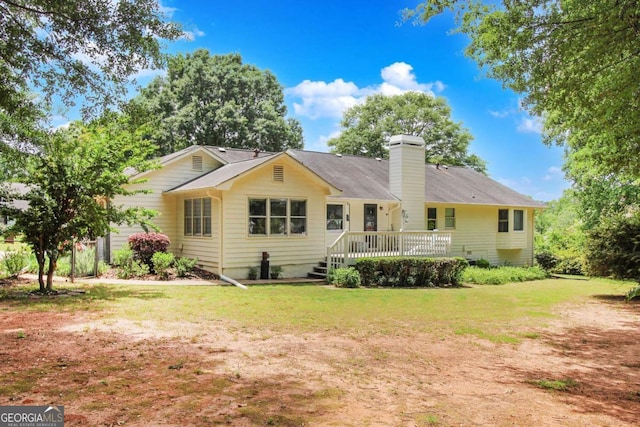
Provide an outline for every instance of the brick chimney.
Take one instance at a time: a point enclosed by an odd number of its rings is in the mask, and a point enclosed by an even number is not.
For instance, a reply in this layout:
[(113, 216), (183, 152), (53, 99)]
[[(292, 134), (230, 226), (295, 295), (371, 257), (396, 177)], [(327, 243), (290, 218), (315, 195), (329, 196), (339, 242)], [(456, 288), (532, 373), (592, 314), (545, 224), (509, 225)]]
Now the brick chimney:
[(389, 144), (389, 187), (392, 194), (400, 199), (402, 207), (401, 208), (400, 229), (407, 230), (425, 230), (425, 144), (423, 138), (406, 135), (396, 135), (391, 137)]

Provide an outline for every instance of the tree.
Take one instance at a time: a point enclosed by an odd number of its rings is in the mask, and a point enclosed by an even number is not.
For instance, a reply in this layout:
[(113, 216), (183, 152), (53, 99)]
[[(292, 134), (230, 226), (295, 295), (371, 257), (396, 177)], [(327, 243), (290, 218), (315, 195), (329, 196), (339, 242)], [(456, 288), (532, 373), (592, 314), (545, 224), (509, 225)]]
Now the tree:
[[(524, 94), (523, 106), (532, 114), (544, 118), (544, 136), (547, 143), (565, 143), (570, 153), (581, 153), (580, 159), (600, 175), (621, 174), (637, 179), (640, 175), (640, 163), (636, 159), (640, 146), (640, 94), (640, 11), (637, 0), (503, 0), (501, 8), (492, 2), (476, 0), (428, 0), (412, 10), (405, 11), (405, 19), (417, 18), (421, 22), (427, 22), (433, 17), (448, 10), (456, 12), (459, 25), (457, 30), (471, 36), (471, 42), (466, 51), (488, 74), (516, 92)], [(576, 177), (569, 168), (569, 177)]]
[[(0, 124), (0, 150), (4, 144), (13, 147), (21, 143), (31, 143), (32, 133), (40, 127), (43, 114), (56, 96), (66, 105), (74, 105), (78, 94), (83, 94), (85, 103), (83, 107), (85, 114), (103, 106), (110, 106), (126, 92), (131, 76), (141, 69), (162, 67), (164, 60), (159, 39), (177, 39), (183, 33), (176, 24), (165, 22), (157, 0), (116, 0), (112, 1), (94, 0), (0, 0)], [(39, 91), (37, 98), (30, 93), (33, 89)]]
[(640, 282), (640, 212), (636, 209), (629, 209), (626, 213), (614, 215), (606, 218), (597, 226), (590, 230), (588, 243), (585, 250), (590, 272), (595, 275), (604, 276), (611, 276), (621, 279), (632, 279)]
[(388, 157), (387, 145), (390, 137), (396, 134), (404, 134), (423, 137), (426, 144), (426, 162), (470, 167), (486, 174), (486, 163), (476, 155), (469, 155), (467, 151), (472, 135), (459, 123), (453, 122), (450, 117), (451, 111), (445, 99), (418, 92), (408, 92), (402, 95), (390, 96), (379, 94), (369, 96), (363, 104), (354, 106), (345, 112), (341, 124), (343, 131), (339, 137), (329, 140), (328, 144), (334, 152), (384, 158)]
[(538, 264), (551, 272), (565, 274), (582, 274), (586, 273), (584, 251), (586, 240), (584, 229), (584, 222), (579, 214), (580, 204), (574, 189), (567, 189), (559, 199), (548, 203), (547, 208), (536, 216), (534, 237), (535, 257)]
[[(640, 149), (640, 63), (640, 11), (637, 0), (503, 0), (502, 5), (480, 0), (427, 0), (415, 9), (405, 11), (405, 18), (426, 22), (444, 11), (454, 11), (459, 25), (457, 30), (470, 36), (471, 42), (466, 51), (491, 77), (501, 81), (504, 86), (524, 95), (522, 105), (530, 113), (544, 120), (543, 138), (546, 143), (565, 144), (567, 157), (564, 169), (568, 177), (574, 181), (575, 196), (580, 202), (580, 214), (583, 220), (591, 265), (607, 266), (615, 259), (610, 253), (623, 253), (638, 243), (634, 233), (616, 233), (615, 227), (625, 227), (632, 232), (637, 224), (624, 215), (637, 209), (639, 199), (640, 169), (637, 154)], [(597, 250), (598, 244), (609, 238), (607, 250)], [(619, 257), (616, 265), (623, 265), (631, 259)]]
[(167, 76), (154, 79), (133, 101), (127, 109), (133, 120), (142, 123), (148, 120), (149, 137), (159, 148), (159, 155), (167, 154), (191, 145), (211, 145), (253, 149), (258, 148), (269, 151), (280, 151), (286, 148), (302, 148), (302, 130), (297, 120), (285, 118), (287, 111), (282, 87), (273, 74), (243, 63), (239, 54), (219, 55), (210, 55), (208, 51), (202, 49), (186, 55), (179, 54), (169, 58)]
[[(28, 193), (23, 197), (30, 204), (26, 210), (19, 210), (8, 203), (0, 204), (0, 212), (9, 215), (15, 222), (8, 232), (21, 233), (25, 242), (31, 246), (38, 263), (38, 278), (41, 292), (51, 291), (53, 276), (59, 254), (73, 239), (92, 238), (105, 235), (109, 231), (111, 224), (138, 223), (147, 227), (154, 212), (143, 208), (122, 208), (109, 202), (117, 195), (132, 195), (138, 193), (129, 191), (123, 186), (129, 182), (129, 174), (124, 170), (130, 166), (141, 172), (155, 166), (147, 160), (154, 147), (123, 129), (121, 123), (108, 123), (104, 120), (86, 128), (77, 122), (67, 129), (50, 134), (38, 152), (28, 156), (25, 161), (25, 169), (15, 178), (28, 186)], [(46, 285), (44, 277), (47, 258), (48, 262)]]

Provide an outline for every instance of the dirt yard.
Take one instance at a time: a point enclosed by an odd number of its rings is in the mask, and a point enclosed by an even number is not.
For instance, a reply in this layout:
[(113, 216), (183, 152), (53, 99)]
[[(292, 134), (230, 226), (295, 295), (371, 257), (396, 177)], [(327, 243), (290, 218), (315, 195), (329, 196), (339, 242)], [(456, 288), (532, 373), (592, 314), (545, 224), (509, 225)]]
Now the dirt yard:
[[(207, 426), (211, 425), (356, 426), (640, 426), (640, 304), (626, 304), (621, 300), (593, 300), (585, 305), (564, 307), (558, 320), (534, 333), (524, 333), (520, 344), (497, 344), (464, 335), (432, 333), (417, 335), (363, 332), (338, 335), (333, 332), (283, 336), (264, 329), (239, 328), (223, 322), (161, 325), (104, 320), (104, 313), (18, 313), (0, 307), (0, 405), (65, 405), (65, 426)], [(566, 390), (554, 390), (542, 384), (567, 385)]]

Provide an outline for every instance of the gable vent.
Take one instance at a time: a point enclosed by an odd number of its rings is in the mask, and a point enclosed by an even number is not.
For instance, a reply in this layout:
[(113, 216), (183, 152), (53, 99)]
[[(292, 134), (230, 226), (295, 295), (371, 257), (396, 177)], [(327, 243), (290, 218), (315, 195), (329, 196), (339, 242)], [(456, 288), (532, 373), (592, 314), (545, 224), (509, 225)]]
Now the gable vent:
[(273, 181), (276, 182), (284, 182), (284, 167), (281, 165), (274, 165), (273, 168)]
[(202, 171), (203, 169), (203, 160), (202, 156), (192, 156), (192, 170), (197, 171)]

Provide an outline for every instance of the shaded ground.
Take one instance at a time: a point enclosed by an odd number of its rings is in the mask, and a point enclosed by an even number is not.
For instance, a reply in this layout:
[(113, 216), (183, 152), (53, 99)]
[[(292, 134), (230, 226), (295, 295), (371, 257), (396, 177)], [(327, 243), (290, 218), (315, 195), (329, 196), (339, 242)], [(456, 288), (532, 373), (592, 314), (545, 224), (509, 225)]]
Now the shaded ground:
[[(130, 425), (137, 426), (233, 425), (394, 426), (465, 426), (482, 425), (505, 426), (630, 426), (640, 424), (640, 304), (626, 304), (620, 299), (595, 298), (588, 304), (563, 308), (560, 318), (547, 327), (532, 327), (522, 331), (521, 344), (496, 344), (473, 337), (439, 333), (404, 334), (401, 324), (396, 331), (338, 334), (334, 331), (285, 336), (262, 328), (240, 328), (223, 322), (159, 325), (150, 323), (107, 320), (98, 312), (17, 312), (0, 304), (0, 405), (64, 404), (66, 426)], [(541, 388), (540, 380), (560, 380), (569, 387), (563, 392)]]

